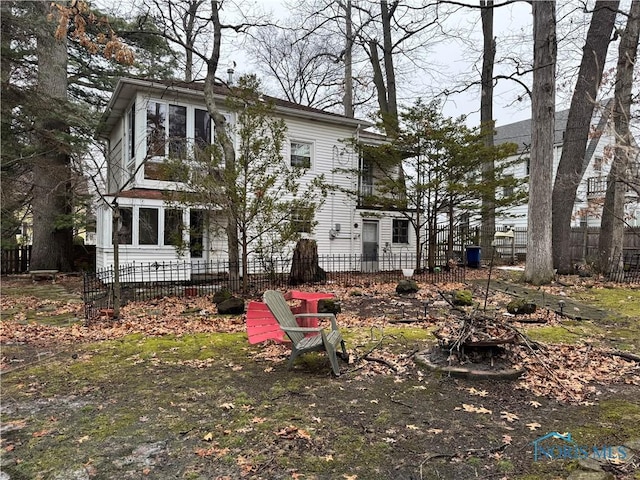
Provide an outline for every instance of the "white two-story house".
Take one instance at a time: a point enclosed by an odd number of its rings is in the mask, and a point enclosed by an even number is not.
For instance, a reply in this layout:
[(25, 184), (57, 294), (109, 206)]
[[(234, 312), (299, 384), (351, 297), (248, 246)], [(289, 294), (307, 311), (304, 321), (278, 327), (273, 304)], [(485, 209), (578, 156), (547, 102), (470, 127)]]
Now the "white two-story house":
[[(602, 207), (606, 190), (607, 178), (613, 158), (615, 139), (608, 115), (602, 113), (606, 107), (594, 113), (592, 127), (585, 154), (587, 166), (578, 188), (572, 216), (572, 226), (600, 226)], [(494, 139), (496, 144), (511, 142), (518, 144), (517, 155), (506, 160), (519, 160), (505, 173), (520, 179), (528, 180), (530, 164), (531, 130), (531, 119), (497, 127)], [(564, 140), (569, 110), (556, 112), (555, 120), (553, 164), (553, 179), (555, 176), (564, 146)], [(496, 227), (527, 228), (528, 205), (526, 204), (511, 208), (504, 214), (496, 218)], [(627, 223), (631, 226), (640, 226), (640, 211), (637, 195), (629, 190), (625, 207)], [(496, 194), (501, 195), (503, 191)]]
[[(98, 269), (113, 265), (112, 218), (112, 204), (116, 199), (121, 213), (118, 236), (119, 265), (150, 262), (196, 262), (223, 261), (227, 259), (226, 240), (218, 235), (197, 233), (205, 230), (197, 227), (205, 221), (206, 212), (201, 209), (187, 206), (177, 208), (167, 202), (167, 192), (184, 189), (184, 185), (166, 179), (162, 174), (162, 164), (171, 147), (168, 138), (209, 144), (214, 142), (214, 127), (205, 106), (202, 83), (166, 82), (123, 78), (118, 83), (105, 112), (97, 136), (105, 143), (107, 154), (107, 183), (97, 206), (96, 265)], [(271, 98), (275, 105), (275, 115), (284, 120), (287, 126), (283, 158), (293, 166), (303, 163), (308, 169), (302, 181), (309, 181), (318, 175), (324, 175), (326, 181), (345, 190), (369, 193), (375, 188), (375, 175), (370, 165), (345, 140), (373, 144), (384, 141), (384, 137), (366, 130), (373, 125), (368, 122)], [(415, 243), (408, 222), (399, 212), (381, 211), (364, 207), (358, 195), (350, 195), (337, 189), (330, 193), (316, 214), (316, 227), (305, 235), (317, 241), (319, 255), (367, 255), (367, 264), (361, 268), (377, 269), (377, 258), (387, 246), (413, 253)], [(221, 85), (216, 87), (216, 101), (223, 106), (228, 89)], [(175, 238), (177, 229), (188, 248), (177, 249)], [(354, 171), (352, 175), (336, 173), (337, 169)], [(226, 116), (231, 124), (235, 121), (230, 111)]]

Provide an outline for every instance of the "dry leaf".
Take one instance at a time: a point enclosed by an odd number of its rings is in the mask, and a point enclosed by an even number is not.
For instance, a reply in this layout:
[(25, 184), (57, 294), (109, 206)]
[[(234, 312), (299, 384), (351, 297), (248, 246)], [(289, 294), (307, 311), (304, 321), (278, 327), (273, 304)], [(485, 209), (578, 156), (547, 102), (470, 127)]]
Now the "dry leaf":
[(432, 428), (426, 431), (429, 433), (435, 434), (439, 434), (443, 432), (443, 430), (442, 429)]
[(512, 438), (510, 435), (504, 434), (503, 433), (502, 439), (504, 444), (511, 444), (512, 440)]
[(513, 422), (520, 419), (519, 418), (517, 415), (506, 411), (502, 411), (501, 414), (501, 418), (506, 420), (509, 422)]
[(534, 400), (532, 400), (528, 402), (529, 405), (535, 408), (538, 408), (543, 405), (542, 404)]
[(234, 407), (236, 406), (232, 403), (228, 402), (219, 405), (220, 408), (228, 410), (236, 408)]
[(488, 392), (485, 390), (478, 390), (473, 387), (470, 387), (468, 390), (469, 393), (473, 395), (484, 397), (488, 396)]
[(528, 430), (534, 431), (541, 427), (541, 424), (540, 424), (536, 422), (532, 422), (525, 425), (530, 429)]
[(203, 440), (206, 441), (212, 441), (213, 439), (213, 434), (211, 431), (203, 436)]
[(406, 428), (412, 430), (416, 430), (420, 429), (416, 426), (411, 424), (406, 425)]

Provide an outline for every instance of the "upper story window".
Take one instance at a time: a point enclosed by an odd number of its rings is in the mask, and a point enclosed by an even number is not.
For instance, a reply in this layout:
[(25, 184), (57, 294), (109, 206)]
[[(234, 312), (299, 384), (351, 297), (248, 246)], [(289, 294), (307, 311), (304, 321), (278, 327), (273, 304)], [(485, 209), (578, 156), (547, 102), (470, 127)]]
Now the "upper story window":
[(131, 107), (127, 113), (126, 121), (126, 125), (127, 159), (128, 162), (132, 161), (135, 157), (135, 117), (135, 103), (133, 103)]
[(373, 175), (373, 164), (369, 161), (364, 158), (362, 162), (361, 173), (361, 192), (360, 192), (362, 196), (369, 196), (373, 195), (374, 176)]
[(198, 150), (202, 150), (210, 145), (212, 140), (212, 119), (207, 110), (197, 109), (194, 109), (194, 135), (195, 145)]
[(185, 106), (169, 105), (169, 123), (168, 127), (169, 137), (168, 141), (169, 155), (172, 157), (183, 158), (186, 153), (187, 143), (186, 145), (187, 133), (187, 109)]
[(149, 101), (147, 108), (147, 156), (149, 157), (165, 155), (165, 137), (167, 116), (165, 104), (153, 101)]
[(595, 172), (602, 172), (603, 162), (603, 158), (599, 156), (596, 156), (594, 159), (594, 163), (593, 168)]
[(291, 146), (290, 165), (294, 167), (307, 168), (311, 168), (312, 162), (312, 144), (307, 142), (292, 141), (290, 145)]
[(515, 190), (513, 185), (514, 181), (514, 175), (510, 174), (506, 175), (505, 176), (505, 183), (506, 183), (503, 187), (503, 197), (509, 197), (513, 195)]
[(190, 145), (192, 144), (196, 152), (202, 151), (211, 144), (213, 137), (213, 122), (207, 110), (183, 105), (168, 104), (150, 99), (147, 105), (146, 121), (147, 125), (147, 157), (162, 157), (166, 156), (184, 158), (192, 154)]

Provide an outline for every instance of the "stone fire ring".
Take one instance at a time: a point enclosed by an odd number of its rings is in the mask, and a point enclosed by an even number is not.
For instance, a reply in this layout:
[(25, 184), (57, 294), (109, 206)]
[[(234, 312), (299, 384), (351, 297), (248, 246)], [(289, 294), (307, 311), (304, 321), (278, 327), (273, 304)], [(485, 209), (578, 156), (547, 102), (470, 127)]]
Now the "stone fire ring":
[(493, 379), (494, 380), (514, 380), (520, 377), (524, 371), (523, 369), (511, 368), (494, 369), (490, 370), (475, 369), (470, 367), (438, 365), (432, 362), (428, 358), (430, 351), (419, 352), (414, 355), (414, 360), (418, 365), (426, 368), (427, 370), (446, 374), (454, 377), (481, 380)]

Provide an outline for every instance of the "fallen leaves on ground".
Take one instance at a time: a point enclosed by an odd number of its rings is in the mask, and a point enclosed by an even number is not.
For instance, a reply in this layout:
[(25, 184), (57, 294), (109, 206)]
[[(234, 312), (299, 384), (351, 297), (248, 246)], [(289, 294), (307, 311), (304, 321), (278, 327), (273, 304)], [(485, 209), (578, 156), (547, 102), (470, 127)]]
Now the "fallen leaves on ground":
[[(140, 333), (146, 336), (178, 335), (194, 333), (236, 333), (245, 331), (244, 315), (218, 316), (214, 305), (208, 297), (179, 298), (170, 297), (144, 302), (134, 302), (123, 307), (118, 322), (103, 318), (86, 325), (76, 323), (65, 326), (46, 325), (35, 322), (25, 323), (26, 317), (22, 310), (46, 311), (50, 315), (73, 312), (78, 316), (82, 315), (82, 303), (41, 299), (31, 296), (3, 295), (0, 299), (4, 319), (0, 324), (0, 344), (27, 345), (35, 347), (60, 348), (80, 342), (92, 342), (119, 338), (129, 334)], [(372, 282), (360, 287), (345, 287), (332, 285), (330, 289), (343, 304), (343, 311), (339, 316), (340, 327), (367, 327), (369, 334), (368, 343), (377, 342), (374, 355), (367, 355), (367, 347), (352, 342), (348, 371), (355, 380), (382, 375), (392, 375), (397, 383), (415, 374), (419, 380), (423, 374), (414, 364), (413, 356), (417, 343), (405, 340), (402, 335), (388, 336), (384, 332), (389, 317), (414, 315), (423, 305), (443, 302), (439, 292), (464, 288), (463, 284), (454, 283), (443, 285), (420, 284), (421, 290), (412, 298), (398, 297), (395, 293), (395, 283), (378, 283)], [(541, 349), (533, 351), (525, 346), (512, 346), (509, 350), (514, 366), (525, 370), (517, 385), (539, 396), (548, 396), (564, 402), (583, 403), (594, 400), (600, 386), (619, 382), (640, 385), (640, 364), (615, 356), (605, 350), (582, 345), (543, 345)], [(290, 345), (269, 342), (257, 346), (252, 356), (256, 362), (268, 362), (263, 369), (265, 375), (275, 370), (272, 365), (285, 361), (290, 353)], [(172, 361), (193, 368), (208, 368), (216, 359), (209, 358)], [(468, 394), (485, 398), (489, 392), (471, 387)], [(229, 362), (226, 366), (240, 375), (245, 365)], [(459, 320), (454, 317), (443, 321), (453, 326)], [(493, 295), (490, 301), (500, 303), (500, 296)], [(534, 409), (542, 405), (534, 400), (530, 404)], [(433, 326), (430, 322), (416, 325)], [(8, 366), (3, 358), (2, 367)], [(157, 362), (170, 360), (151, 359)]]

